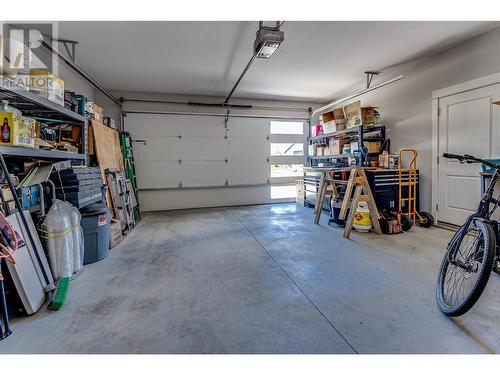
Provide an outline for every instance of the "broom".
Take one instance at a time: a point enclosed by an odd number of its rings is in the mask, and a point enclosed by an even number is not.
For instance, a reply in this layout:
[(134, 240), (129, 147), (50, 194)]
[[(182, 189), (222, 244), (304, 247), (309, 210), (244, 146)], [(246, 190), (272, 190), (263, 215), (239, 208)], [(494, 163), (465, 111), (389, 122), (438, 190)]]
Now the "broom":
[(53, 297), (49, 302), (47, 308), (51, 310), (56, 310), (54, 311), (60, 310), (63, 306), (66, 300), (68, 291), (70, 285), (71, 277), (61, 277), (57, 284), (55, 293)]

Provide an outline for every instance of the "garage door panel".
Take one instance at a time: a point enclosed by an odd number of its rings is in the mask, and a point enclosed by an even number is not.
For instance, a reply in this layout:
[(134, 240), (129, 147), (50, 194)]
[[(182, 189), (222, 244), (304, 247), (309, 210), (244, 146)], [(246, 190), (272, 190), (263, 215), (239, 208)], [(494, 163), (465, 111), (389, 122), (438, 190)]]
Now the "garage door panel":
[(180, 180), (182, 181), (183, 186), (207, 186), (224, 185), (227, 177), (227, 164), (223, 161), (183, 161), (181, 166), (178, 171)]
[(143, 139), (147, 142), (146, 143), (136, 142), (134, 144), (134, 154), (135, 160), (143, 161), (178, 160), (182, 149), (181, 143), (177, 137), (147, 137)]
[(126, 129), (132, 134), (133, 138), (148, 136), (197, 136), (219, 136), (224, 137), (225, 133), (224, 123), (224, 119), (219, 117), (197, 116), (175, 115), (153, 114), (127, 114), (126, 121)]
[(244, 184), (263, 183), (267, 181), (270, 175), (270, 170), (269, 163), (265, 160), (257, 160), (253, 160), (235, 161), (230, 161), (228, 164), (229, 168), (228, 173), (228, 181), (232, 184)]
[(228, 151), (228, 141), (222, 137), (183, 137), (180, 142), (181, 146), (179, 154), (182, 160), (223, 160), (227, 157)]
[(270, 127), (268, 119), (243, 118), (230, 118), (228, 125), (229, 129), (229, 137), (247, 137), (265, 139), (269, 134)]
[(258, 158), (262, 158), (264, 161), (269, 156), (270, 152), (270, 144), (266, 141), (259, 140), (250, 138), (231, 138), (228, 143), (228, 155), (230, 160), (236, 160)]
[(139, 189), (142, 188), (147, 188), (173, 186), (178, 186), (179, 182), (178, 174), (180, 169), (178, 162), (173, 161), (151, 162), (146, 162), (136, 161), (136, 176)]

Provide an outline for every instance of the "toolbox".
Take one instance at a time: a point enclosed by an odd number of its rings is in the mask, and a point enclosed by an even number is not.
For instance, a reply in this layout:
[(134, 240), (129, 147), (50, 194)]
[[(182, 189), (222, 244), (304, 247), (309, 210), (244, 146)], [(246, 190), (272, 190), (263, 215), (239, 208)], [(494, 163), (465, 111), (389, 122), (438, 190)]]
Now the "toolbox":
[[(390, 211), (394, 211), (398, 209), (399, 189), (399, 179), (398, 170), (378, 169), (373, 171), (367, 170), (365, 172), (377, 206), (379, 211), (385, 210)], [(419, 172), (417, 169), (417, 181), (416, 208), (419, 212)], [(408, 198), (408, 186), (402, 186), (402, 192), (403, 198)], [(408, 172), (403, 172), (403, 182), (408, 182)]]
[(37, 206), (40, 202), (40, 194), (39, 187), (37, 186), (29, 186), (27, 187), (23, 187), (17, 190), (19, 199), (21, 204), (22, 208), (28, 209), (31, 207)]

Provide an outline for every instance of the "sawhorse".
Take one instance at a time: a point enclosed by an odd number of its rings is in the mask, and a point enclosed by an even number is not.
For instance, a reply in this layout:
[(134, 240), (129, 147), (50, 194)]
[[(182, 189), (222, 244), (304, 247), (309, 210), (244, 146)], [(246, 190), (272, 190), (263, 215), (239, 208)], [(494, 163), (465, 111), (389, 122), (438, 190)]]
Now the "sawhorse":
[(378, 234), (382, 233), (380, 226), (378, 210), (373, 196), (363, 167), (355, 167), (350, 170), (350, 175), (348, 181), (331, 178), (334, 171), (323, 171), (321, 177), (319, 191), (314, 210), (315, 218), (314, 223), (319, 224), (324, 197), (328, 186), (330, 186), (334, 194), (338, 194), (335, 183), (347, 184), (343, 200), (339, 217), (342, 220), (346, 220), (347, 212), (350, 205), (349, 214), (347, 218), (345, 229), (343, 234), (344, 238), (349, 238), (351, 233), (357, 206), (359, 202), (367, 202), (373, 227), (374, 232)]

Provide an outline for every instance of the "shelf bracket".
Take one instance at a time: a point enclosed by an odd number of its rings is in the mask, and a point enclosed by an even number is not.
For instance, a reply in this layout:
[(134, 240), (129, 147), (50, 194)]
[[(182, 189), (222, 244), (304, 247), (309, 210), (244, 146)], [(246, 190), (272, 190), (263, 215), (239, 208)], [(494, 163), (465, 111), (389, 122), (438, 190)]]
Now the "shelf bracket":
[(367, 71), (365, 72), (366, 76), (366, 89), (369, 89), (371, 85), (373, 77), (379, 74), (381, 72), (375, 71)]
[(51, 41), (59, 43), (63, 45), (65, 49), (68, 56), (74, 64), (76, 61), (76, 45), (80, 42), (73, 40), (58, 38), (52, 38)]

